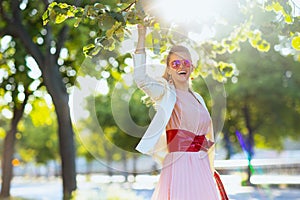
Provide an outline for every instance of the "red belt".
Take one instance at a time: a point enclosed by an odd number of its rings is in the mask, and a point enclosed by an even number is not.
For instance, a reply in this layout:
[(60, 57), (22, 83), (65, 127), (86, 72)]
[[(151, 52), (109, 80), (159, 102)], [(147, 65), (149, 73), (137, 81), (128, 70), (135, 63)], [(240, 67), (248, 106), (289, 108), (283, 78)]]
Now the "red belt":
[(169, 152), (185, 151), (186, 152), (197, 152), (201, 150), (206, 151), (215, 143), (206, 138), (205, 135), (196, 135), (193, 133), (185, 130), (177, 129), (166, 130), (168, 148)]
[[(201, 150), (206, 151), (215, 143), (205, 137), (205, 135), (196, 135), (193, 133), (185, 130), (177, 129), (166, 130), (167, 138), (167, 143), (169, 152), (185, 151), (186, 152), (197, 152)], [(216, 181), (220, 194), (222, 200), (229, 200), (222, 182), (220, 176), (216, 170), (214, 172), (214, 177)]]

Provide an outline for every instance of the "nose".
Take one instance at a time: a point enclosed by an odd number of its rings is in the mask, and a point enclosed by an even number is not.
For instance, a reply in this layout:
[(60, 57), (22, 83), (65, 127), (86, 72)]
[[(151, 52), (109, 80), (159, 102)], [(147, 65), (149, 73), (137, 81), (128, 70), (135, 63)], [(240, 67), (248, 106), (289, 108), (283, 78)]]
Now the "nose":
[(185, 60), (181, 60), (180, 62), (180, 66), (179, 69), (187, 69), (188, 68), (185, 63)]

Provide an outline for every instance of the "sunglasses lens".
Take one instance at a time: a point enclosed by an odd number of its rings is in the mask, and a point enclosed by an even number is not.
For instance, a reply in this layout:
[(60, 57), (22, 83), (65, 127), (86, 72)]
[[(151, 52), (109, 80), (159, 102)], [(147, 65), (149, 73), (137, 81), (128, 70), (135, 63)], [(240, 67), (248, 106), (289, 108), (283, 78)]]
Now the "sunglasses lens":
[(177, 69), (179, 68), (181, 63), (180, 60), (176, 60), (172, 61), (171, 65), (172, 63), (172, 68)]
[(189, 67), (187, 68), (191, 67), (191, 62), (190, 61), (185, 59), (186, 60), (175, 60), (171, 62), (171, 67), (174, 69), (178, 69), (179, 68), (181, 64), (185, 67)]
[(191, 66), (191, 62), (188, 60), (182, 60), (182, 62), (184, 66), (189, 68)]

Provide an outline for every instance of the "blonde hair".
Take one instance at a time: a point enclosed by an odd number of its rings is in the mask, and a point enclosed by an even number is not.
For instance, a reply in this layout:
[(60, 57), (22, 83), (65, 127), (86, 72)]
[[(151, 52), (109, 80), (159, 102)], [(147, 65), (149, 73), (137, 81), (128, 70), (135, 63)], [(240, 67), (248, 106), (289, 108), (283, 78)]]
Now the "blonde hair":
[(169, 66), (170, 58), (172, 54), (185, 53), (187, 54), (190, 59), (191, 59), (191, 54), (189, 50), (189, 49), (184, 46), (180, 45), (176, 45), (172, 47), (169, 52), (166, 59), (166, 68), (164, 73), (162, 77), (166, 79), (167, 80), (169, 79), (168, 75), (167, 70)]

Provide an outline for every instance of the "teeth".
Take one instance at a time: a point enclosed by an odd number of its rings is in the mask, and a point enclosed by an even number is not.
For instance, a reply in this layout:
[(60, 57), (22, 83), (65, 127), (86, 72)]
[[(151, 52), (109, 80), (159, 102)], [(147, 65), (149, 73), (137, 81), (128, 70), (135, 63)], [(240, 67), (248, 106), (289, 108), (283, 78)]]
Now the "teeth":
[(178, 74), (186, 74), (188, 72), (184, 71), (179, 71)]

